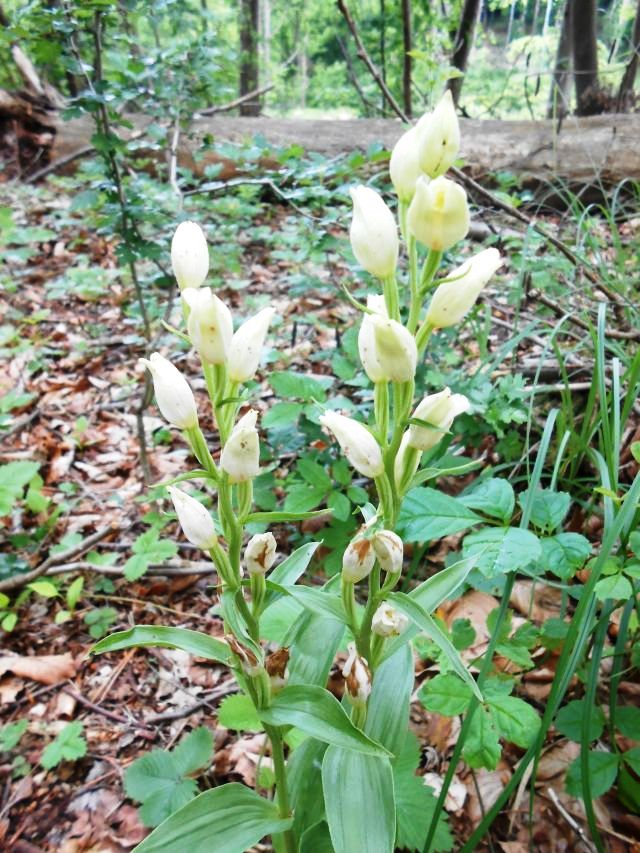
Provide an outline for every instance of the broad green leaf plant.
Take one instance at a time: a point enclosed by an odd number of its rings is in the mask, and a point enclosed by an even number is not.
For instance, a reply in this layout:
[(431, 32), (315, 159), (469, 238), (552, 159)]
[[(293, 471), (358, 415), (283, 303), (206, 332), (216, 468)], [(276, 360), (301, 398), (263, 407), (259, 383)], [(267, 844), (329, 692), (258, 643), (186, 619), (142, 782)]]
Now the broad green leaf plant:
[[(195, 222), (182, 222), (172, 239), (172, 263), (181, 293), (186, 332), (178, 332), (199, 354), (221, 452), (213, 454), (200, 426), (196, 402), (188, 381), (169, 359), (156, 352), (142, 362), (152, 375), (157, 403), (166, 420), (183, 433), (200, 467), (178, 477), (167, 486), (185, 538), (210, 556), (218, 578), (217, 594), (225, 631), (224, 640), (181, 628), (139, 626), (103, 639), (93, 649), (97, 654), (136, 646), (172, 646), (230, 667), (253, 710), (247, 716), (258, 720), (269, 739), (275, 785), (274, 800), (234, 783), (203, 792), (166, 819), (136, 849), (145, 852), (193, 848), (216, 837), (216, 851), (242, 851), (271, 834), (276, 851), (333, 850), (339, 853), (391, 853), (398, 842), (422, 846), (434, 811), (432, 794), (411, 784), (418, 761), (408, 733), (409, 703), (415, 682), (411, 639), (424, 632), (466, 687), (466, 695), (481, 703), (484, 698), (448, 636), (431, 613), (458, 588), (478, 561), (477, 552), (449, 566), (408, 593), (396, 590), (403, 571), (403, 543), (396, 530), (403, 497), (412, 488), (436, 477), (439, 469), (421, 470), (422, 453), (435, 447), (449, 431), (457, 415), (468, 410), (469, 400), (445, 387), (415, 402), (415, 374), (435, 329), (456, 325), (466, 314), (502, 261), (497, 249), (488, 248), (436, 282), (443, 253), (466, 235), (470, 221), (465, 191), (445, 175), (458, 153), (460, 129), (449, 94), (433, 110), (401, 137), (392, 154), (389, 171), (399, 199), (400, 230), (408, 253), (407, 282), (398, 280), (399, 235), (394, 215), (378, 193), (365, 185), (352, 189), (354, 208), (350, 237), (356, 259), (379, 283), (380, 292), (369, 297), (366, 306), (348, 297), (362, 314), (358, 340), (359, 356), (375, 391), (372, 419), (368, 425), (327, 408), (319, 419), (353, 468), (371, 482), (372, 501), (363, 507), (363, 524), (343, 554), (342, 572), (321, 588), (298, 583), (317, 548), (314, 543), (304, 545), (277, 565), (276, 540), (269, 530), (246, 539), (246, 526), (300, 521), (316, 513), (253, 510), (253, 482), (259, 472), (258, 412), (248, 406), (248, 387), (258, 368), (273, 309), (265, 308), (236, 329), (228, 307), (204, 284), (208, 271), (208, 247), (202, 230)], [(263, 628), (277, 607), (290, 616), (290, 628), (280, 648), (268, 651)], [(347, 644), (342, 703), (326, 687), (329, 671), (345, 639)], [(186, 481), (198, 479), (218, 498), (215, 519), (209, 511), (205, 492), (185, 492)], [(449, 850), (452, 843), (443, 817), (436, 820), (435, 849)]]

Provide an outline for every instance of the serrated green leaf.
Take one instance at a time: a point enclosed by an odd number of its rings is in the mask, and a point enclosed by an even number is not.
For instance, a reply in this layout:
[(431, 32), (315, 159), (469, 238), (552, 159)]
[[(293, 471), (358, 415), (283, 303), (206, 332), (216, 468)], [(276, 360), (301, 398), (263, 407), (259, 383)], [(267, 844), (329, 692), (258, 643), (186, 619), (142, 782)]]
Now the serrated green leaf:
[(458, 496), (458, 500), (468, 507), (489, 516), (497, 518), (506, 523), (511, 519), (515, 505), (515, 496), (513, 488), (507, 480), (499, 478), (490, 478), (480, 482), (469, 491)]
[(472, 691), (468, 684), (457, 676), (452, 674), (440, 674), (431, 678), (424, 683), (419, 694), (420, 701), (428, 710), (448, 716), (455, 716), (466, 711), (473, 696)]
[(48, 770), (58, 765), (62, 760), (73, 761), (82, 757), (86, 754), (87, 746), (83, 733), (83, 727), (82, 723), (75, 721), (66, 725), (52, 742), (44, 749), (40, 761), (41, 766)]
[(500, 758), (501, 752), (498, 733), (490, 711), (481, 706), (476, 708), (471, 721), (462, 753), (463, 758), (472, 768), (477, 769), (483, 767), (489, 770), (494, 770)]
[(482, 518), (457, 499), (437, 490), (426, 487), (418, 487), (409, 491), (403, 501), (398, 522), (398, 528), (405, 541), (428, 541), (435, 538), (440, 538), (455, 533), (482, 522)]
[(468, 556), (477, 555), (478, 559), (477, 565), (481, 572), (488, 578), (498, 577), (503, 574), (524, 568), (531, 563), (539, 559), (541, 551), (540, 541), (535, 534), (520, 528), (509, 528), (485, 528), (467, 535), (463, 543), (463, 555)]
[(210, 764), (213, 750), (213, 738), (209, 729), (204, 726), (200, 726), (181, 739), (177, 746), (173, 749), (172, 754), (176, 768), (183, 775), (188, 775), (205, 768)]
[(540, 563), (544, 569), (552, 572), (558, 577), (564, 580), (570, 579), (584, 564), (591, 554), (592, 548), (590, 543), (585, 537), (578, 533), (568, 532), (545, 538), (541, 540), (541, 552)]
[[(619, 768), (618, 757), (615, 753), (589, 750), (588, 760), (591, 794), (594, 798), (602, 796), (611, 788), (615, 781)], [(582, 798), (582, 781), (581, 758), (580, 756), (569, 765), (565, 781), (566, 791), (573, 797)]]
[(632, 705), (626, 706), (617, 706), (615, 714), (615, 724), (620, 733), (633, 740), (640, 741), (640, 708)]
[[(553, 532), (561, 525), (569, 510), (571, 503), (571, 497), (568, 493), (538, 488), (534, 493), (530, 519), (533, 525), (547, 532)], [(518, 500), (522, 509), (526, 505), (529, 495), (529, 489), (519, 493)]]
[(8, 752), (16, 747), (20, 741), (28, 726), (28, 719), (21, 719), (14, 722), (5, 724), (0, 730), (0, 752)]
[(596, 584), (594, 590), (595, 595), (601, 602), (610, 599), (619, 601), (628, 599), (632, 596), (633, 592), (632, 586), (629, 580), (622, 574), (618, 574), (602, 578)]
[(532, 743), (536, 736), (540, 725), (540, 719), (534, 708), (522, 699), (512, 696), (502, 696), (495, 698), (485, 697), (499, 735), (509, 742), (517, 745), (526, 748)]
[(604, 714), (599, 706), (587, 707), (585, 700), (572, 700), (559, 710), (556, 718), (555, 725), (558, 731), (570, 740), (580, 743), (582, 739), (582, 727), (584, 716), (587, 713), (589, 722), (588, 737), (589, 742), (596, 740), (601, 736), (606, 721)]
[(640, 775), (640, 747), (634, 747), (622, 754), (622, 759), (636, 774)]
[(249, 696), (242, 694), (227, 696), (222, 702), (218, 710), (218, 723), (226, 728), (234, 730), (258, 732), (263, 731), (263, 726), (254, 705)]

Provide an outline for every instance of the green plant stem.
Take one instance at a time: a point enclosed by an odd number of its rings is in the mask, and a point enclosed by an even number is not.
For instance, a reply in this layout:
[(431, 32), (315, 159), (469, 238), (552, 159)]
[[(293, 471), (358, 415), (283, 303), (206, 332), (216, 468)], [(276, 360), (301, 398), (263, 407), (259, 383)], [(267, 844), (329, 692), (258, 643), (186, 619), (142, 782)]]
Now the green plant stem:
[(187, 438), (195, 457), (206, 470), (212, 479), (217, 483), (219, 482), (219, 473), (216, 465), (210, 452), (204, 435), (200, 427), (197, 426), (193, 428), (185, 431)]
[(413, 235), (409, 235), (407, 239), (407, 245), (409, 260), (409, 280), (410, 304), (409, 315), (407, 325), (408, 330), (414, 335), (419, 321), (422, 305), (422, 301), (419, 294), (418, 279), (418, 266), (417, 241)]
[(420, 360), (425, 350), (431, 335), (435, 328), (426, 322), (421, 325), (416, 336), (416, 342), (419, 360)]
[(378, 494), (379, 504), (382, 509), (382, 514), (385, 527), (389, 528), (394, 516), (394, 503), (395, 503), (393, 483), (393, 460), (386, 457), (385, 462), (386, 471), (381, 475), (375, 478), (375, 483)]
[(398, 321), (400, 320), (399, 300), (397, 280), (395, 274), (394, 274), (383, 280), (383, 291), (385, 299), (385, 304), (389, 318)]
[(355, 588), (353, 583), (341, 579), (341, 593), (343, 603), (347, 617), (349, 627), (355, 638), (359, 633), (355, 599)]
[(368, 597), (357, 641), (358, 649), (361, 655), (371, 664), (371, 629), (373, 617), (380, 602), (380, 580), (381, 570), (377, 560), (369, 577), (369, 582)]
[(378, 438), (384, 452), (388, 444), (389, 422), (389, 386), (387, 381), (383, 381), (374, 383), (374, 410), (375, 420)]
[[(265, 731), (271, 743), (275, 780), (276, 798), (279, 814), (284, 819), (291, 817), (291, 811), (285, 763), (283, 741), (280, 733), (277, 728), (265, 725)], [(297, 853), (297, 846), (293, 831), (289, 829), (282, 833), (282, 837), (286, 853)]]
[(426, 293), (431, 287), (434, 281), (435, 275), (440, 265), (443, 256), (443, 252), (430, 249), (421, 272), (419, 288), (419, 298), (423, 299)]
[(613, 665), (610, 679), (609, 700), (609, 720), (608, 720), (611, 744), (615, 744), (616, 713), (617, 707), (617, 695), (622, 673), (624, 652), (627, 639), (631, 615), (634, 608), (634, 603), (637, 598), (637, 591), (635, 588), (633, 593), (624, 606), (619, 625), (614, 652)]

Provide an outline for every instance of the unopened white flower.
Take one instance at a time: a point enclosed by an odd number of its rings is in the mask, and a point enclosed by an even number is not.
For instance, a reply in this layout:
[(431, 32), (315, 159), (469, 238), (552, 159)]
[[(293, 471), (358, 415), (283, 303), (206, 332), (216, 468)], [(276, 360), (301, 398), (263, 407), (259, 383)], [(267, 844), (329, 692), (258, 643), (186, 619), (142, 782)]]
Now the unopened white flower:
[(372, 540), (368, 539), (363, 536), (356, 536), (348, 545), (343, 555), (342, 568), (342, 576), (344, 580), (349, 583), (357, 583), (369, 575), (374, 566), (376, 555), (373, 546)]
[(384, 529), (377, 532), (373, 538), (373, 547), (377, 558), (383, 571), (392, 574), (399, 574), (402, 570), (403, 565), (404, 549), (403, 543), (400, 537), (394, 531)]
[(171, 258), (173, 271), (181, 291), (188, 288), (199, 288), (206, 278), (209, 267), (209, 256), (205, 234), (197, 223), (190, 221), (180, 223), (174, 234), (171, 246)]
[(389, 166), (390, 177), (397, 195), (400, 200), (406, 203), (410, 202), (415, 190), (416, 183), (421, 174), (421, 170), (418, 157), (418, 150), (419, 130), (417, 125), (405, 132), (396, 143), (392, 151)]
[(351, 244), (355, 257), (364, 269), (381, 279), (387, 278), (395, 273), (399, 248), (399, 241), (396, 223), (393, 214), (379, 194), (369, 187), (359, 186), (350, 190), (354, 207), (350, 233)]
[[(361, 361), (369, 379), (373, 382), (388, 381), (378, 359), (375, 341), (375, 327), (372, 314), (364, 314), (358, 336), (358, 348)], [(380, 295), (368, 295), (367, 300), (367, 307), (377, 315), (388, 319), (385, 303), (384, 296)]]
[(211, 364), (221, 364), (225, 363), (231, 342), (233, 331), (233, 323), (231, 313), (227, 307), (209, 288), (197, 289), (189, 288), (183, 292), (183, 297), (190, 309), (187, 324), (189, 336), (202, 361)]
[(372, 631), (379, 636), (386, 638), (399, 636), (405, 630), (408, 625), (408, 618), (402, 613), (388, 603), (384, 601), (378, 608), (373, 616), (372, 625)]
[(220, 459), (220, 466), (227, 474), (231, 483), (245, 482), (253, 479), (259, 474), (259, 437), (256, 429), (257, 415), (257, 410), (250, 410), (235, 425), (222, 451)]
[(454, 325), (461, 321), (475, 303), (479, 295), (496, 271), (503, 263), (503, 259), (497, 249), (489, 248), (482, 251), (453, 271), (448, 278), (452, 280), (441, 283), (434, 293), (425, 318), (427, 323), (436, 328), (442, 328)]
[(240, 326), (233, 336), (229, 350), (228, 359), (228, 377), (235, 382), (246, 382), (253, 378), (259, 365), (262, 350), (269, 325), (275, 312), (273, 308), (269, 307), (263, 309)]
[(418, 354), (415, 338), (401, 323), (378, 315), (371, 315), (374, 332), (375, 351), (383, 376), (390, 381), (403, 382), (411, 381), (415, 375)]
[(347, 693), (353, 705), (365, 705), (371, 693), (372, 685), (371, 673), (369, 669), (367, 660), (358, 654), (354, 643), (348, 644), (348, 657), (342, 671), (343, 676), (346, 681)]
[(409, 229), (418, 241), (434, 251), (444, 251), (466, 236), (469, 228), (469, 214), (466, 193), (462, 187), (445, 177), (439, 177), (431, 181), (423, 175), (416, 184), (416, 190), (408, 211), (407, 218)]
[(192, 390), (181, 372), (165, 358), (155, 351), (148, 359), (140, 358), (139, 362), (149, 369), (152, 375), (157, 404), (164, 418), (171, 424), (180, 429), (187, 430), (198, 426), (198, 419), (196, 405)]
[(207, 551), (214, 547), (217, 541), (217, 537), (213, 520), (209, 512), (200, 501), (174, 486), (168, 486), (167, 490), (172, 500), (181, 528), (187, 540), (200, 549)]
[(448, 387), (439, 392), (425, 397), (417, 406), (412, 417), (433, 425), (433, 428), (412, 424), (409, 429), (408, 445), (422, 451), (429, 450), (439, 442), (449, 430), (455, 418), (469, 409), (470, 405), (469, 401), (464, 395), (451, 393)]
[(421, 170), (431, 178), (436, 178), (446, 172), (454, 163), (460, 147), (460, 132), (458, 120), (450, 91), (448, 89), (430, 115), (418, 125), (418, 159)]
[(333, 433), (347, 459), (354, 468), (364, 476), (375, 478), (384, 472), (384, 466), (381, 448), (374, 437), (364, 425), (350, 418), (328, 410), (320, 418), (320, 423)]
[(262, 575), (266, 574), (275, 562), (277, 545), (274, 536), (270, 531), (262, 534), (257, 534), (252, 537), (247, 544), (244, 554), (244, 562), (248, 572), (251, 576), (257, 574)]

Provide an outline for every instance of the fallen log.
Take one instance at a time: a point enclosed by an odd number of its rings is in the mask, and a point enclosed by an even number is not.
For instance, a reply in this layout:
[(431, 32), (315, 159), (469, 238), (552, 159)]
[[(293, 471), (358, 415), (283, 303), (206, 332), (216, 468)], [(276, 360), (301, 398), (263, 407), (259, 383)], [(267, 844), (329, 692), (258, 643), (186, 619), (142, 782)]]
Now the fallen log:
[[(480, 181), (497, 172), (511, 173), (525, 185), (537, 187), (563, 182), (573, 189), (586, 187), (603, 188), (615, 186), (625, 179), (640, 180), (640, 158), (636, 149), (640, 133), (640, 114), (612, 114), (581, 118), (567, 117), (559, 130), (553, 121), (509, 121), (461, 119), (462, 146), (460, 155), (469, 174)], [(177, 158), (179, 166), (189, 168), (197, 179), (202, 177), (208, 165), (223, 163), (222, 179), (233, 176), (237, 169), (235, 163), (204, 141), (243, 143), (260, 134), (272, 147), (287, 147), (294, 143), (309, 151), (335, 156), (358, 149), (364, 151), (377, 142), (390, 149), (402, 131), (401, 122), (389, 119), (320, 120), (215, 116), (200, 117), (196, 115), (188, 130), (180, 135)], [(35, 135), (37, 144), (31, 143), (27, 151), (36, 155), (31, 165), (24, 151), (18, 159), (22, 175), (37, 172), (48, 163), (61, 163), (72, 169), (77, 154), (90, 146), (94, 125), (88, 117), (62, 122), (54, 111), (21, 96), (11, 96), (0, 91), (0, 157), (7, 148), (16, 160), (16, 154), (2, 139), (2, 128), (9, 126), (14, 135), (13, 144), (19, 146), (20, 137), (15, 130), (22, 120), (29, 134)], [(133, 128), (126, 134), (140, 136), (151, 119), (138, 115), (126, 115)], [(169, 140), (165, 151), (144, 151), (151, 161), (168, 161)], [(168, 127), (167, 140), (172, 135)]]

